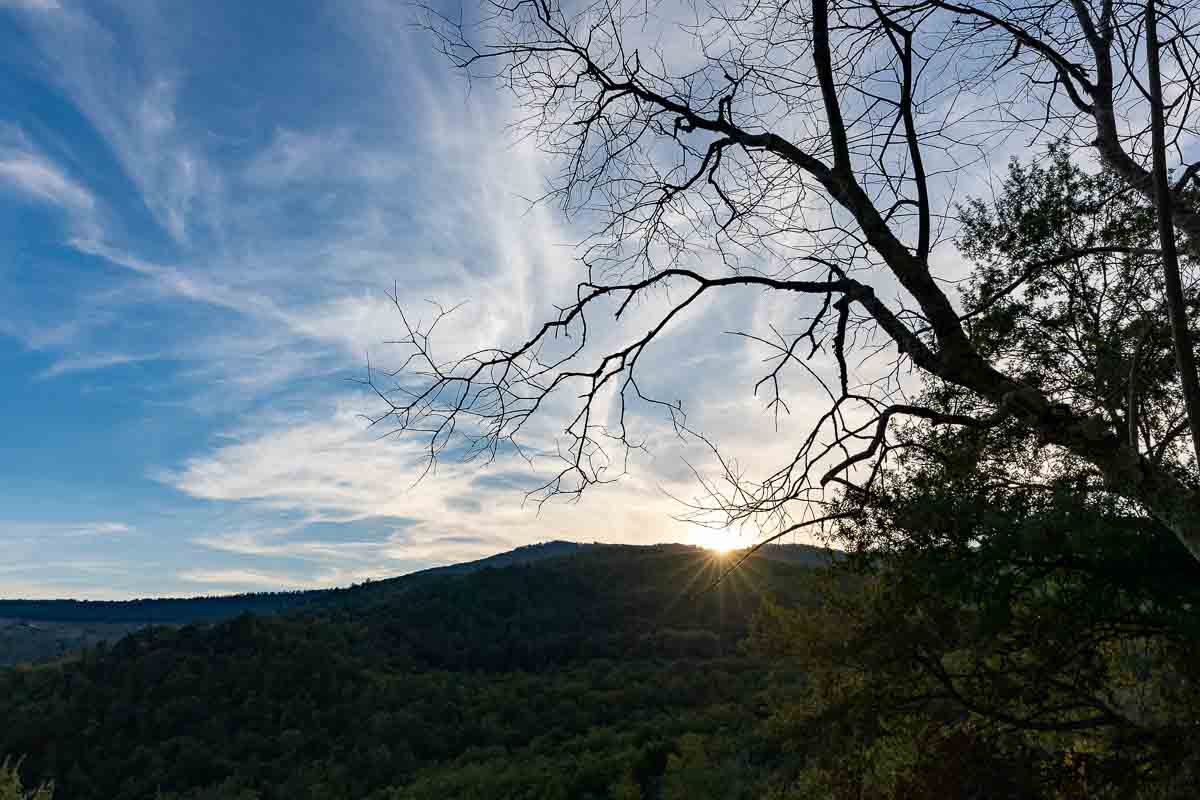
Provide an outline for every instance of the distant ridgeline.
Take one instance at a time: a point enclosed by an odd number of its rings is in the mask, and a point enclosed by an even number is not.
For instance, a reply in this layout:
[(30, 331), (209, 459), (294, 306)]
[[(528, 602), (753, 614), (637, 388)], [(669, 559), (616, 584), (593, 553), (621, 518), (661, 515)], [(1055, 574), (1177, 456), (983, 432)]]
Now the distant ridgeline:
[(171, 624), (221, 620), (246, 612), (270, 613), (303, 605), (316, 599), (347, 590), (317, 590), (319, 591), (267, 592), (222, 596), (158, 599), (139, 599), (124, 601), (54, 600), (0, 600), (0, 619), (17, 619), (32, 622), (126, 623)]
[(114, 601), (46, 600), (0, 600), (0, 667), (37, 663), (66, 658), (84, 647), (115, 640), (148, 625), (210, 624), (246, 613), (268, 615), (286, 611), (309, 610), (348, 605), (368, 600), (378, 593), (393, 594), (444, 575), (462, 574), (485, 568), (512, 565), (575, 552), (587, 545), (557, 541), (522, 547), (481, 560), (435, 568), (387, 580), (336, 589), (249, 593), (236, 595)]
[[(0, 620), (17, 620), (27, 622), (45, 622), (175, 624), (210, 622), (231, 618), (243, 613), (267, 614), (281, 611), (338, 605), (413, 587), (437, 577), (528, 563), (610, 545), (585, 544), (560, 540), (524, 546), (479, 560), (433, 568), (402, 576), (343, 588), (249, 593), (185, 598), (137, 599), (124, 601), (54, 600), (0, 600)], [(828, 562), (831, 550), (799, 544), (773, 545), (762, 548), (755, 556), (819, 566)], [(0, 664), (6, 663), (0, 652)]]
[[(214, 623), (149, 627), (51, 664), (0, 671), (0, 755), (22, 756), (26, 783), (55, 779), (57, 800), (178, 800), (482, 798), (760, 797), (763, 758), (775, 758), (759, 727), (776, 700), (801, 685), (800, 677), (758, 659), (742, 647), (765, 597), (792, 607), (816, 602), (808, 565), (829, 562), (828, 551), (797, 546), (773, 549), (714, 585), (731, 561), (688, 545), (616, 546), (552, 542), (485, 560), (332, 592), (254, 596), (176, 602), (159, 619), (196, 609), (202, 619), (247, 608), (236, 603), (266, 597), (263, 607), (284, 613), (242, 615)], [(106, 604), (42, 605), (69, 610)], [(303, 600), (307, 594), (339, 602)]]
[(337, 604), (402, 582), (411, 583), (439, 575), (465, 573), (489, 567), (497, 567), (529, 562), (574, 551), (586, 546), (564, 540), (526, 546), (476, 561), (434, 568), (404, 576), (348, 588), (248, 593), (234, 595), (116, 601), (60, 600), (0, 600), (0, 619), (51, 622), (176, 624), (216, 621), (230, 618), (246, 612), (265, 614), (307, 606)]

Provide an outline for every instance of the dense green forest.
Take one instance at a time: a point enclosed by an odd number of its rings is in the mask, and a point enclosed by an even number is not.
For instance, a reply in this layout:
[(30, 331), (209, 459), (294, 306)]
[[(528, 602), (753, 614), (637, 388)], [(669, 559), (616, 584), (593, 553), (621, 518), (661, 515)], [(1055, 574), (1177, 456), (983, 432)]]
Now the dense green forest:
[[(749, 655), (742, 646), (767, 592), (788, 608), (812, 602), (804, 566), (777, 559), (756, 559), (711, 589), (728, 562), (688, 546), (648, 548), (596, 547), (542, 562), (440, 577), (416, 588), (377, 593), (354, 604), (264, 617), (247, 614), (213, 626), (150, 627), (113, 645), (89, 649), (77, 661), (9, 671), (0, 692), (0, 751), (23, 754), (28, 781), (54, 778), (58, 798), (213, 797), (608, 797), (619, 787), (648, 796), (754, 797), (773, 747), (759, 729), (777, 700), (798, 687), (797, 672)], [(701, 779), (711, 794), (696, 795), (687, 787)]]
[[(19, 772), (28, 788), (53, 780), (55, 798), (480, 798), (981, 798), (1190, 797), (1196, 778), (1197, 642), (1183, 616), (1200, 598), (1195, 570), (1166, 537), (1147, 537), (1097, 516), (1090, 535), (1110, 543), (1088, 560), (1071, 561), (1030, 536), (1080, 511), (1065, 495), (1055, 505), (1015, 510), (987, 547), (963, 550), (938, 512), (983, 502), (950, 480), (895, 502), (887, 513), (916, 514), (949, 546), (932, 552), (896, 551), (831, 560), (814, 550), (790, 553), (825, 566), (754, 557), (723, 579), (732, 558), (685, 546), (592, 547), (530, 563), (440, 576), (406, 588), (403, 582), (345, 604), (262, 616), (249, 614), (211, 625), (153, 626), (69, 660), (0, 672), (0, 752), (23, 755)], [(1035, 567), (1022, 577), (1011, 568), (1022, 561)], [(10, 795), (22, 797), (10, 767)]]

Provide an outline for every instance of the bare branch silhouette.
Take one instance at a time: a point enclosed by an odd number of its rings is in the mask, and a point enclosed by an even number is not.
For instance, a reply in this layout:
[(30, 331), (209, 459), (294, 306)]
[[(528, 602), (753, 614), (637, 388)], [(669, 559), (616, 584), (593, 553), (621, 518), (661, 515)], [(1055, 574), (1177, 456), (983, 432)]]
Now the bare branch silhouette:
[[(624, 472), (627, 452), (642, 446), (628, 431), (626, 410), (635, 403), (659, 410), (678, 433), (705, 444), (718, 466), (717, 478), (695, 473), (706, 500), (692, 507), (726, 525), (768, 519), (771, 533), (786, 529), (835, 488), (844, 499), (865, 493), (894, 446), (888, 431), (898, 418), (938, 425), (1015, 429), (1037, 435), (1043, 446), (1093, 465), (1109, 490), (1143, 507), (1200, 557), (1197, 397), (1185, 275), (1200, 243), (1200, 194), (1189, 187), (1198, 163), (1184, 164), (1184, 150), (1195, 145), (1200, 54), (1194, 9), (1181, 5), (1088, 4), (856, 0), (705, 4), (685, 27), (658, 18), (656, 8), (529, 0), (486, 0), (470, 25), (425, 7), (422, 22), (449, 61), (474, 79), (494, 80), (511, 91), (525, 112), (518, 125), (560, 168), (546, 194), (566, 212), (596, 224), (579, 251), (586, 274), (573, 300), (523, 342), (441, 362), (434, 354), (432, 333), (445, 312), (423, 327), (401, 314), (406, 354), (399, 368), (367, 377), (387, 406), (375, 424), (427, 437), (430, 461), (449, 454), (490, 461), (507, 447), (523, 453), (521, 433), (554, 397), (575, 404), (560, 450), (564, 468), (534, 493), (539, 499), (579, 493)], [(1032, 254), (961, 310), (934, 265), (959, 230), (958, 184), (985, 168), (990, 151), (1018, 135), (1033, 144), (1063, 140), (1090, 151), (1164, 220), (1160, 241), (1118, 246), (1095, 240)], [(789, 461), (757, 479), (689, 425), (681, 403), (644, 393), (638, 375), (646, 353), (704, 297), (737, 287), (794, 297), (800, 333), (732, 331), (767, 352), (768, 367), (750, 388), (795, 446)], [(1022, 290), (1065, 291), (1091, 313), (1092, 331), (1073, 340), (1083, 354), (1106, 325), (1132, 342), (1130, 321), (1147, 312), (1111, 302), (1102, 272), (1115, 263), (1137, 278), (1138, 295), (1159, 292), (1165, 274), (1167, 302), (1145, 295), (1157, 323), (1168, 321), (1178, 361), (1174, 394), (1142, 402), (1147, 378), (1122, 361), (1120, 386), (1105, 384), (1101, 396), (1035, 379), (1018, 360), (982, 349), (970, 326)], [(781, 386), (796, 370), (817, 379), (829, 402), (806, 433), (794, 434), (779, 422), (791, 413)], [(969, 391), (973, 407), (951, 413), (907, 401), (902, 378), (911, 373)], [(647, 330), (627, 331), (627, 311), (634, 303), (668, 297)], [(823, 380), (809, 363), (820, 352), (836, 364), (837, 384)], [(1191, 418), (1196, 437), (1190, 452), (1177, 447), (1179, 420)], [(595, 325), (622, 340), (596, 354)], [(865, 360), (884, 376), (861, 383), (856, 376)], [(1181, 167), (1175, 184), (1166, 182), (1171, 157)], [(663, 46), (667, 30), (689, 46)]]

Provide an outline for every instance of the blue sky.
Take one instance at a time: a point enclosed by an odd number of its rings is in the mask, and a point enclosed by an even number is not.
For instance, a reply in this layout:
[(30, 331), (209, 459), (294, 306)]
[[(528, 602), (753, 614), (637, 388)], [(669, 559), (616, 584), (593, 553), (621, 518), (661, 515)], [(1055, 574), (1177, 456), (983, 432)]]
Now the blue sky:
[[(366, 356), (384, 359), (399, 322), (385, 293), (396, 285), (406, 308), (425, 309), (425, 299), (471, 303), (445, 331), (450, 348), (515, 341), (572, 291), (581, 274), (572, 247), (582, 236), (550, 208), (528, 206), (552, 166), (534, 147), (503, 132), (514, 117), (511, 100), (485, 85), (468, 89), (409, 26), (405, 4), (226, 2), (170, 4), (0, 0), (0, 382), (4, 427), (0, 439), (0, 596), (117, 598), (337, 585), (480, 556), (547, 538), (637, 542), (690, 539), (696, 531), (670, 518), (680, 510), (666, 495), (688, 496), (689, 475), (666, 429), (648, 423), (644, 433), (652, 447), (629, 479), (570, 506), (522, 507), (526, 465), (503, 458), (487, 470), (448, 463), (419, 485), (419, 442), (374, 440), (359, 415), (376, 410), (348, 379), (362, 374)], [(757, 404), (751, 394), (713, 396), (731, 375), (710, 368), (714, 354), (738, 355), (738, 343), (690, 347), (763, 310), (759, 297), (736, 305), (698, 307), (646, 372), (686, 402), (702, 396), (711, 432)], [(761, 453), (778, 444), (766, 415), (758, 414), (735, 427), (746, 453)], [(553, 440), (554, 419), (531, 434)]]

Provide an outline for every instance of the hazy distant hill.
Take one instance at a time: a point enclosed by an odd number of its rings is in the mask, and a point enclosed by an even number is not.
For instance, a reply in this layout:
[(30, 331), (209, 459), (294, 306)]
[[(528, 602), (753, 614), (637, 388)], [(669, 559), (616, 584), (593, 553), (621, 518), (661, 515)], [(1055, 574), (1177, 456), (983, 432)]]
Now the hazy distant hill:
[(24, 663), (35, 663), (63, 657), (83, 647), (97, 644), (102, 641), (113, 641), (141, 628), (147, 623), (123, 623), (52, 621), (6, 618), (0, 618), (0, 667)]
[(126, 623), (183, 623), (226, 619), (247, 611), (262, 613), (345, 600), (359, 594), (373, 591), (382, 586), (395, 587), (408, 582), (418, 582), (437, 575), (464, 573), (492, 566), (502, 566), (533, 561), (574, 551), (587, 546), (563, 540), (525, 546), (479, 560), (429, 569), (390, 579), (348, 588), (248, 593), (232, 595), (181, 598), (141, 599), (122, 601), (93, 601), (68, 599), (40, 600), (0, 599), (0, 619), (56, 622)]
[(826, 566), (845, 554), (840, 551), (811, 545), (786, 543), (784, 544), (768, 544), (761, 548), (753, 557), (758, 558), (768, 558), (817, 567)]
[(269, 614), (304, 608), (315, 608), (357, 602), (382, 592), (402, 591), (440, 575), (462, 574), (489, 567), (525, 563), (573, 552), (587, 546), (567, 541), (553, 541), (524, 547), (475, 561), (433, 568), (403, 576), (346, 588), (319, 590), (267, 592), (185, 598), (141, 599), (125, 601), (36, 600), (0, 600), (0, 667), (60, 658), (81, 647), (118, 639), (133, 631), (151, 624), (170, 624), (209, 623), (231, 618), (243, 613)]
[[(150, 627), (64, 663), (0, 672), (0, 753), (22, 754), (29, 778), (56, 778), (59, 800), (318, 798), (556, 798), (609, 799), (623, 775), (641, 785), (644, 799), (664, 796), (671, 781), (699, 776), (720, 798), (760, 797), (761, 762), (773, 752), (754, 732), (771, 705), (759, 692), (784, 693), (799, 680), (775, 664), (758, 663), (740, 647), (765, 596), (791, 606), (813, 601), (806, 568), (793, 559), (755, 558), (714, 587), (731, 560), (683, 544), (644, 547), (555, 543), (512, 552), (482, 565), (444, 569), (356, 588), (350, 602), (306, 606), (273, 615), (246, 615), (213, 624)], [(697, 759), (696, 736), (723, 731), (685, 772), (671, 758), (683, 741)]]

